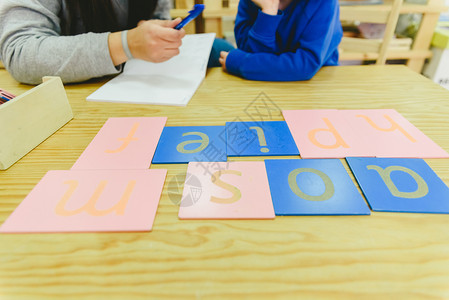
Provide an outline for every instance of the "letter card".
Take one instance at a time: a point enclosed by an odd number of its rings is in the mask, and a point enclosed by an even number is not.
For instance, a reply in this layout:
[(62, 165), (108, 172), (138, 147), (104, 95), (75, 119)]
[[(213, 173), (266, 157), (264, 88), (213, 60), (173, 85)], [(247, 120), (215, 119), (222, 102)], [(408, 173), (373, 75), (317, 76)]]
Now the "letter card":
[(264, 162), (240, 162), (216, 163), (216, 168), (205, 169), (201, 162), (192, 162), (188, 164), (187, 179), (185, 183), (178, 217), (181, 219), (274, 219), (275, 216), (265, 169)]
[(182, 126), (178, 127), (165, 127), (163, 131), (153, 159), (153, 164), (176, 163), (187, 163), (192, 161), (207, 162), (220, 162), (227, 161), (226, 148), (226, 142), (218, 136), (225, 133), (225, 126)]
[(276, 215), (369, 215), (370, 211), (366, 203), (346, 171), (340, 160), (334, 159), (293, 159), (281, 160), (265, 160), (268, 178), (275, 211)]
[(150, 167), (152, 158), (162, 131), (167, 119), (166, 117), (134, 117), (130, 118), (109, 118), (73, 166), (71, 170), (99, 169), (147, 169)]
[(301, 158), (343, 158), (349, 156), (366, 156), (370, 149), (364, 140), (364, 136), (360, 136), (356, 135), (347, 121), (340, 112), (339, 110), (285, 110), (283, 115), (289, 127), (301, 155)]
[(420, 159), (404, 158), (400, 159), (396, 158), (346, 158), (348, 163), (373, 211), (396, 212), (425, 213), (440, 213), (445, 214), (449, 213), (449, 189), (444, 183), (427, 164), (424, 160)]
[(0, 228), (0, 232), (19, 233), (58, 232), (145, 231), (151, 231), (167, 171), (159, 169), (155, 170), (87, 170), (49, 171), (20, 204)]
[(227, 156), (269, 156), (292, 155), (299, 155), (299, 152), (294, 141), (286, 122), (284, 121), (269, 121), (265, 122), (227, 122), (226, 125), (227, 147)]
[(369, 146), (370, 152), (365, 156), (378, 157), (403, 158), (448, 158), (449, 154), (445, 151), (417, 128), (394, 109), (373, 109), (369, 110), (341, 110), (340, 112), (351, 125), (352, 130), (359, 136), (367, 137), (364, 142)]

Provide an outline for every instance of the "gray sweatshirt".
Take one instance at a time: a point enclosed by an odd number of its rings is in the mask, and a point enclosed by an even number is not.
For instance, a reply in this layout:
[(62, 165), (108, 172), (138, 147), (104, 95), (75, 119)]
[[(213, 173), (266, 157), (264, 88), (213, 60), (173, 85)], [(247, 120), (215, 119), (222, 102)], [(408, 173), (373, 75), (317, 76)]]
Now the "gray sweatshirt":
[[(6, 68), (15, 79), (21, 82), (31, 84), (41, 84), (43, 76), (60, 76), (65, 83), (84, 81), (91, 78), (118, 73), (122, 69), (115, 67), (109, 54), (108, 41), (109, 32), (101, 33), (87, 33), (71, 36), (61, 36), (61, 18), (66, 18), (65, 1), (75, 1), (73, 0), (0, 0), (0, 57)], [(160, 18), (169, 19), (170, 0), (159, 0), (155, 15)], [(119, 11), (127, 7), (128, 0), (115, 0), (115, 10)], [(119, 22), (127, 19), (127, 11), (124, 15), (120, 15)]]

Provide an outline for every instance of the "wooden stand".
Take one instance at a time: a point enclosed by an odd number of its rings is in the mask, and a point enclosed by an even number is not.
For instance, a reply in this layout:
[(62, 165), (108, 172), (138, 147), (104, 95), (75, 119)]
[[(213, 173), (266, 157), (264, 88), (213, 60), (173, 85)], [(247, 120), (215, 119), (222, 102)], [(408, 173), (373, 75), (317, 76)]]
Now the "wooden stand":
[(8, 168), (37, 146), (73, 118), (73, 114), (62, 82), (59, 77), (44, 77), (42, 84), (0, 106), (0, 170), (4, 170)]
[[(438, 21), (441, 12), (447, 11), (447, 8), (442, 0), (428, 0), (427, 5), (404, 3), (399, 7), (399, 14), (417, 13), (422, 15), (422, 19), (417, 33), (414, 39), (413, 44), (410, 50), (402, 51), (392, 51), (386, 48), (386, 59), (403, 59), (407, 60), (407, 66), (417, 72), (421, 72), (423, 66), (426, 59), (431, 57), (432, 53), (429, 49), (434, 30)], [(340, 10), (342, 19), (347, 20), (349, 16), (353, 16), (355, 20), (358, 17), (364, 17), (369, 16), (375, 22), (379, 19), (390, 13), (393, 5), (391, 0), (384, 0), (385, 4), (379, 5), (342, 6)], [(376, 60), (380, 55), (373, 52), (345, 51), (340, 54), (340, 61), (351, 60)]]

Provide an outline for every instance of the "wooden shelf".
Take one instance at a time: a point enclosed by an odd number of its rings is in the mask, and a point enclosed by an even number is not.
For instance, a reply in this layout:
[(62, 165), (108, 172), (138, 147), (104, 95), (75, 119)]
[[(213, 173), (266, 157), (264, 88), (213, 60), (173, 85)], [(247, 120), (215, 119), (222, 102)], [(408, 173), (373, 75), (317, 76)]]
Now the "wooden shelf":
[[(435, 2), (430, 0), (428, 4), (416, 4), (404, 3), (401, 7), (400, 12), (401, 14), (416, 13), (439, 13), (449, 10), (441, 1)], [(371, 13), (369, 14), (378, 13), (383, 13), (388, 14), (391, 8), (391, 2), (387, 0), (385, 4), (377, 5), (357, 5), (351, 6), (349, 5), (340, 7), (340, 14), (352, 12), (363, 13)]]
[[(416, 35), (410, 51), (391, 51), (387, 53), (387, 59), (402, 59), (407, 60), (407, 66), (417, 72), (421, 72), (424, 64), (425, 60), (431, 57), (432, 53), (429, 49), (435, 26), (436, 28), (440, 13), (448, 9), (444, 4), (442, 0), (429, 0), (427, 4), (417, 4), (403, 3), (400, 9), (400, 14), (418, 13), (423, 15), (420, 26)], [(362, 15), (369, 17), (371, 22), (376, 23), (382, 23), (388, 14), (392, 6), (389, 0), (385, 4), (379, 5), (342, 6), (340, 12), (343, 19), (347, 20), (354, 16), (353, 21), (356, 21), (356, 17)], [(377, 58), (377, 55), (373, 53), (352, 53), (347, 51), (340, 54), (340, 61), (355, 60), (373, 60)]]
[[(432, 52), (429, 50), (411, 50), (407, 51), (392, 51), (387, 53), (387, 59), (393, 60), (406, 59), (425, 59), (432, 56)], [(377, 59), (378, 55), (377, 53), (364, 53), (344, 52), (340, 52), (340, 60), (344, 61), (353, 60), (373, 60)]]

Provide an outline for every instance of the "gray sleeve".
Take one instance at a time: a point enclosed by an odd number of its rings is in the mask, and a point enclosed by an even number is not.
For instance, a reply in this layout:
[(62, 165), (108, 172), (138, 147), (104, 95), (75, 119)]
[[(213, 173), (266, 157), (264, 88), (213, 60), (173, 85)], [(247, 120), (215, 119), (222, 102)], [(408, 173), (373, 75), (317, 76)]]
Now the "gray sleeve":
[(0, 55), (6, 68), (16, 80), (24, 83), (33, 84), (40, 84), (43, 76), (60, 76), (64, 82), (80, 82), (95, 77), (118, 73), (120, 70), (115, 67), (109, 54), (108, 41), (108, 33), (89, 33), (72, 36), (61, 36), (61, 31), (59, 15), (61, 8), (61, 0), (1, 0), (0, 15)]
[[(172, 6), (171, 0), (159, 0), (157, 4), (156, 9), (154, 15), (155, 18), (158, 19), (170, 20), (171, 18), (170, 14), (170, 10)], [(133, 0), (129, 0), (131, 1)]]

